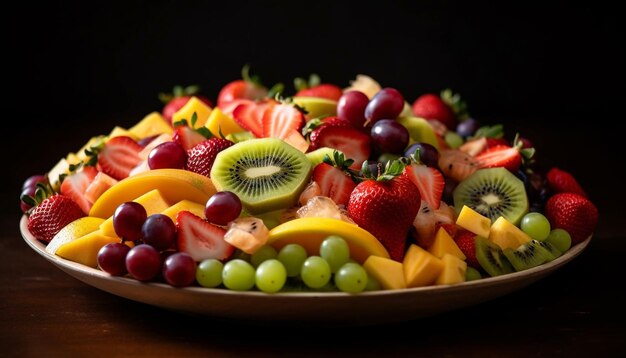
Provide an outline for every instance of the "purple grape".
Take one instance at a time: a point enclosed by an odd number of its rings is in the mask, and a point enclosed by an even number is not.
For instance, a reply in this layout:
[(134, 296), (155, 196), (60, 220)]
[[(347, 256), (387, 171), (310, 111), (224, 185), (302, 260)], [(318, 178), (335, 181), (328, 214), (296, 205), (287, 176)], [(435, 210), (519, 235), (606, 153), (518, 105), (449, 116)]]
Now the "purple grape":
[(337, 115), (340, 119), (349, 121), (353, 127), (362, 129), (366, 120), (365, 115), (365, 110), (369, 102), (369, 98), (363, 93), (359, 91), (348, 91), (340, 97), (337, 107)]
[(450, 178), (446, 178), (445, 183), (444, 190), (442, 196), (442, 200), (448, 203), (452, 203), (453, 201), (453, 193), (458, 184), (459, 183)]
[(155, 214), (148, 217), (145, 221), (141, 229), (144, 243), (152, 246), (156, 249), (160, 251), (168, 249), (174, 244), (176, 237), (176, 227), (172, 219), (165, 215), (161, 214)]
[(457, 125), (456, 130), (457, 134), (463, 137), (467, 137), (471, 136), (479, 129), (480, 125), (478, 121), (472, 118), (468, 118)]
[(409, 134), (407, 129), (394, 119), (384, 119), (376, 122), (372, 127), (370, 135), (374, 145), (380, 152), (398, 154), (403, 152), (407, 145), (409, 140)]
[(427, 143), (415, 143), (408, 147), (404, 154), (405, 157), (409, 157), (415, 153), (419, 148), (419, 160), (424, 164), (430, 167), (438, 168), (439, 153), (437, 149), (433, 146)]
[(400, 92), (393, 88), (384, 88), (373, 97), (368, 104), (365, 110), (365, 117), (372, 123), (382, 119), (396, 119), (403, 109), (404, 105), (404, 98)]
[(166, 168), (179, 169), (183, 169), (186, 163), (187, 157), (186, 151), (176, 142), (171, 141), (160, 144), (151, 151), (148, 157), (148, 164), (151, 169), (161, 169)]
[(142, 238), (142, 226), (146, 220), (147, 216), (146, 210), (141, 204), (134, 202), (125, 202), (117, 207), (113, 217), (113, 223), (114, 229), (117, 235), (125, 240), (132, 241), (138, 240)]
[(126, 257), (130, 251), (130, 247), (121, 243), (110, 243), (103, 246), (99, 251), (97, 255), (97, 263), (101, 270), (108, 273), (113, 276), (121, 276), (127, 274), (126, 263)]
[(205, 216), (209, 222), (219, 225), (226, 225), (230, 222), (238, 218), (241, 213), (242, 205), (240, 200), (237, 195), (229, 191), (221, 191), (213, 195), (207, 202), (205, 208)]
[(166, 282), (171, 285), (177, 287), (183, 287), (191, 285), (194, 281), (196, 276), (196, 263), (192, 257), (186, 253), (179, 252), (168, 256), (163, 265), (162, 274)]
[(44, 175), (33, 175), (26, 179), (23, 184), (22, 189), (23, 190), (27, 189), (28, 188), (36, 188), (37, 183), (44, 183), (42, 184), (48, 183), (48, 178)]
[(146, 137), (142, 139), (137, 142), (140, 146), (144, 147), (144, 148), (154, 140), (159, 135), (154, 135), (152, 136)]
[(32, 205), (29, 204), (25, 202), (21, 199), (23, 196), (27, 196), (34, 197), (36, 189), (36, 186), (31, 186), (24, 188), (20, 195), (20, 207), (23, 213), (24, 213), (32, 208)]
[(144, 244), (133, 247), (127, 254), (125, 262), (128, 273), (136, 279), (140, 281), (147, 281), (151, 280), (157, 276), (161, 270), (161, 261), (159, 252), (155, 248), (150, 245)]

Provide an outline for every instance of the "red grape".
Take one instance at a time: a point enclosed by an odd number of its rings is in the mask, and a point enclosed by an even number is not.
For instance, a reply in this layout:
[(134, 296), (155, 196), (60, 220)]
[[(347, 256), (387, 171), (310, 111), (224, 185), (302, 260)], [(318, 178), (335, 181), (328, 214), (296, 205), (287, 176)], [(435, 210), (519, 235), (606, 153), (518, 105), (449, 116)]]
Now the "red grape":
[(176, 142), (169, 141), (158, 145), (151, 151), (148, 157), (148, 164), (151, 169), (160, 169), (164, 168), (183, 169), (187, 159), (187, 152)]
[(26, 179), (23, 184), (22, 189), (23, 190), (24, 190), (28, 188), (36, 188), (37, 183), (47, 183), (48, 181), (47, 177), (44, 175), (33, 175)]
[(424, 164), (430, 167), (438, 168), (439, 153), (437, 149), (433, 146), (427, 143), (413, 143), (405, 152), (405, 157), (409, 157), (413, 154), (419, 149), (419, 155), (418, 159)]
[(191, 285), (194, 281), (196, 276), (196, 263), (192, 257), (186, 253), (179, 252), (168, 256), (163, 265), (162, 272), (165, 281), (169, 284), (176, 287), (183, 287)]
[(368, 104), (365, 111), (365, 116), (372, 124), (381, 119), (396, 119), (402, 111), (404, 107), (404, 98), (400, 92), (393, 88), (384, 88), (375, 95)]
[(110, 243), (103, 246), (99, 251), (97, 255), (97, 259), (98, 265), (102, 271), (106, 272), (114, 276), (121, 276), (127, 274), (126, 263), (126, 257), (130, 250), (130, 247), (122, 243)]
[(208, 221), (218, 225), (225, 225), (239, 217), (242, 209), (242, 205), (240, 200), (236, 194), (228, 191), (222, 191), (215, 194), (207, 201), (205, 209), (205, 215)]
[(369, 98), (363, 93), (359, 91), (348, 91), (341, 96), (337, 105), (337, 115), (340, 119), (349, 121), (353, 127), (362, 129), (366, 120), (365, 115), (365, 110), (369, 102)]
[(148, 217), (145, 221), (141, 229), (144, 243), (152, 246), (159, 251), (166, 250), (172, 246), (176, 238), (176, 227), (172, 219), (165, 215), (161, 214), (155, 214)]
[(409, 134), (406, 128), (394, 119), (384, 119), (376, 122), (372, 127), (370, 136), (375, 147), (382, 153), (403, 153), (403, 152), (407, 145), (409, 140)]
[(134, 241), (142, 238), (142, 234), (141, 229), (147, 217), (146, 209), (141, 204), (134, 202), (126, 202), (119, 205), (116, 210), (113, 216), (113, 221), (114, 229), (117, 235), (125, 240)]
[(20, 208), (24, 214), (27, 211), (32, 208), (32, 205), (28, 204), (22, 200), (21, 199), (22, 197), (26, 195), (27, 196), (34, 197), (36, 189), (36, 187), (34, 186), (30, 186), (24, 188), (20, 195)]
[(150, 245), (144, 244), (133, 247), (127, 254), (125, 262), (128, 273), (136, 279), (140, 281), (148, 281), (156, 277), (159, 273), (161, 269), (161, 261), (159, 252), (155, 248)]

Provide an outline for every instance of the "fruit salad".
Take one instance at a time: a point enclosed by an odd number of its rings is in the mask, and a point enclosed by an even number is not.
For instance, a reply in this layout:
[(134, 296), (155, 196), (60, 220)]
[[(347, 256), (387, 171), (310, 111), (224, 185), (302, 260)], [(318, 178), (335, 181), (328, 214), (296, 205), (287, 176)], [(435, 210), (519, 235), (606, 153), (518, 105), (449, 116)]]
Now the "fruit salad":
[(198, 86), (176, 87), (173, 94), (162, 94), (163, 111), (150, 113), (131, 128), (114, 127), (109, 134), (93, 137), (79, 150), (64, 157), (45, 174), (29, 177), (24, 184), (19, 206), (28, 218), (28, 229), (50, 254), (103, 271), (112, 276), (124, 276), (144, 282), (163, 282), (175, 287), (195, 286), (240, 291), (257, 290), (265, 293), (310, 291), (351, 293), (456, 284), (525, 270), (551, 262), (593, 234), (599, 213), (573, 175), (560, 168), (540, 171), (531, 141), (515, 133), (505, 133), (503, 125), (484, 125), (468, 114), (467, 105), (451, 90), (419, 96), (411, 105), (398, 89), (381, 87), (373, 78), (361, 74), (345, 88), (321, 81), (317, 75), (294, 80), (295, 91), (290, 92), (281, 84), (268, 89), (244, 69), (243, 78), (224, 85), (214, 102), (198, 94)]

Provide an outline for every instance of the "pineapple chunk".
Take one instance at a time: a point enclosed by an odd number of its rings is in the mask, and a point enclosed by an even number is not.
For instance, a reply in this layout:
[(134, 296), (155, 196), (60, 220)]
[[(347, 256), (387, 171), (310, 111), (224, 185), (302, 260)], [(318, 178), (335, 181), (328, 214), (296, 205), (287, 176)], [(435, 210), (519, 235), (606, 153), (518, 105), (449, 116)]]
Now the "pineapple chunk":
[(68, 153), (67, 157), (66, 155), (66, 160), (70, 165), (74, 165), (79, 163), (80, 161), (81, 163), (81, 158), (75, 153)]
[(194, 128), (199, 128), (205, 125), (211, 113), (212, 109), (199, 99), (197, 97), (193, 96), (183, 107), (173, 114), (172, 119), (172, 123), (175, 123), (185, 118), (190, 127), (193, 114), (196, 113), (197, 119)]
[(510, 248), (514, 250), (523, 244), (531, 241), (531, 237), (503, 217), (501, 217), (496, 220), (492, 226), (488, 236), (489, 240), (495, 243), (503, 249)]
[(172, 134), (173, 130), (166, 120), (162, 117), (160, 113), (156, 112), (152, 112), (145, 117), (139, 122), (128, 130), (131, 134), (140, 139), (148, 137), (165, 133)]
[(137, 137), (132, 133), (128, 130), (119, 126), (115, 126), (108, 136), (109, 139), (112, 138), (119, 136), (127, 136), (131, 138), (136, 141), (136, 140), (140, 139)]
[[(167, 209), (170, 205), (164, 198), (158, 189), (154, 189), (144, 194), (133, 201), (138, 203), (142, 205), (146, 210), (148, 216), (159, 213), (161, 213)], [(118, 237), (114, 230), (113, 221), (113, 215), (103, 222), (100, 226), (100, 232), (104, 235), (110, 237)]]
[(411, 245), (405, 255), (403, 263), (403, 272), (407, 287), (419, 287), (433, 284), (443, 269), (443, 264), (440, 259), (416, 245)]
[(451, 254), (464, 261), (467, 258), (459, 248), (455, 242), (450, 236), (444, 228), (440, 228), (437, 233), (434, 240), (433, 244), (429, 247), (428, 251), (435, 256), (439, 258), (443, 258), (445, 254)]
[(363, 267), (369, 275), (376, 279), (384, 289), (401, 289), (406, 288), (406, 285), (403, 272), (403, 267), (402, 263), (390, 259), (372, 255), (367, 258), (363, 265)]
[(246, 131), (236, 123), (233, 118), (225, 114), (218, 108), (214, 108), (211, 112), (205, 125), (214, 136), (220, 136), (220, 131), (225, 136), (234, 133)]
[(69, 174), (69, 167), (70, 163), (64, 158), (62, 158), (47, 174), (48, 180), (51, 186), (57, 191), (59, 190), (60, 186), (59, 176), (63, 174)]
[(81, 148), (76, 152), (77, 156), (82, 160), (80, 161), (87, 159), (87, 155), (84, 151), (91, 148), (91, 147), (96, 145), (106, 137), (102, 136), (96, 136), (98, 137), (93, 137)]
[(444, 285), (455, 284), (465, 282), (465, 278), (467, 267), (467, 263), (455, 256), (450, 254), (446, 254), (442, 259), (443, 265), (443, 269), (436, 281), (436, 285)]
[(188, 211), (201, 218), (205, 218), (205, 205), (200, 204), (192, 201), (187, 200), (183, 200), (169, 207), (162, 212), (162, 214), (167, 216), (171, 218), (175, 223), (177, 214), (181, 211)]
[(457, 219), (456, 224), (467, 230), (472, 232), (480, 236), (487, 237), (489, 236), (491, 221), (489, 218), (483, 216), (469, 207), (464, 205)]
[[(116, 237), (110, 237), (102, 234), (101, 230), (97, 230), (65, 244), (61, 246), (56, 250), (56, 254), (61, 257), (74, 262), (80, 263), (84, 265), (96, 268), (97, 266), (97, 255), (99, 250), (105, 245), (111, 243), (119, 243), (120, 239)], [(127, 245), (131, 245), (133, 244), (127, 241)]]

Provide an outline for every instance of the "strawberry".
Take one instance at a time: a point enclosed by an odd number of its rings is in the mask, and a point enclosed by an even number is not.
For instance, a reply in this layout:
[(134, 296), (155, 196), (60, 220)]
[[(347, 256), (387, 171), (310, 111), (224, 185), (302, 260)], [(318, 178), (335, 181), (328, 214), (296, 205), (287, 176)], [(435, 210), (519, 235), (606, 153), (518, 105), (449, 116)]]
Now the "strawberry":
[(333, 157), (324, 158), (324, 162), (317, 165), (314, 169), (312, 175), (312, 180), (318, 184), (320, 190), (319, 194), (330, 198), (338, 205), (347, 205), (351, 194), (356, 185), (348, 171), (348, 167), (353, 163), (351, 159), (346, 160), (343, 154), (334, 150)]
[(443, 228), (451, 237), (455, 237), (457, 235), (458, 229), (457, 225), (452, 223), (446, 223), (438, 222), (435, 226), (435, 232), (436, 232), (441, 228)]
[(321, 146), (318, 139), (319, 135), (324, 128), (329, 126), (348, 127), (352, 126), (350, 122), (346, 120), (339, 118), (335, 116), (331, 116), (321, 119), (313, 119), (308, 121), (303, 131), (304, 134), (309, 136), (310, 143), (310, 150), (315, 150), (320, 148)]
[(309, 88), (305, 88), (298, 91), (294, 96), (299, 96), (316, 97), (329, 99), (334, 101), (338, 101), (343, 94), (343, 90), (337, 86), (332, 84), (320, 84)]
[(188, 150), (192, 148), (199, 143), (207, 139), (195, 130), (185, 125), (181, 126), (177, 126), (172, 137), (172, 141), (177, 142), (184, 150)]
[(255, 102), (253, 101), (248, 99), (244, 99), (242, 98), (240, 99), (236, 99), (232, 101), (225, 103), (218, 107), (223, 113), (231, 117), (233, 117), (233, 113), (234, 111), (239, 105), (244, 104), (249, 105), (247, 104), (252, 104)]
[(344, 153), (346, 158), (354, 160), (353, 164), (349, 167), (352, 169), (359, 169), (364, 161), (368, 159), (371, 151), (370, 144), (370, 136), (361, 132), (357, 129), (351, 127), (335, 126), (326, 126), (317, 134), (316, 141), (316, 148), (325, 147), (336, 149)]
[(222, 106), (236, 99), (244, 99), (257, 100), (263, 98), (268, 95), (268, 90), (260, 82), (259, 78), (255, 76), (251, 77), (249, 74), (249, 66), (245, 65), (242, 70), (242, 80), (236, 80), (229, 83), (222, 88), (218, 94), (217, 103), (218, 107), (222, 108)]
[(258, 138), (263, 138), (263, 126), (262, 121), (265, 110), (270, 106), (273, 106), (276, 102), (272, 100), (266, 100), (268, 101), (256, 102), (245, 102), (236, 107), (233, 111), (233, 119), (243, 128), (253, 133)]
[(85, 166), (80, 170), (66, 177), (61, 184), (60, 191), (61, 194), (70, 198), (80, 207), (85, 214), (88, 214), (93, 202), (88, 199), (85, 194), (88, 187), (94, 180), (98, 173), (99, 173), (95, 167), (91, 166)]
[(114, 178), (120, 180), (128, 177), (130, 171), (140, 163), (139, 153), (143, 148), (131, 138), (126, 136), (118, 136), (107, 141), (98, 156), (98, 163), (102, 171)]
[(84, 194), (86, 199), (92, 203), (93, 203), (107, 190), (118, 182), (118, 181), (113, 178), (102, 172), (98, 172), (93, 180), (86, 189)]
[(580, 195), (573, 193), (560, 193), (553, 196), (547, 201), (545, 209), (545, 215), (548, 219), (553, 229), (558, 228), (563, 229), (569, 233), (572, 239), (573, 244), (581, 242), (588, 238), (595, 230), (598, 220), (598, 211), (594, 204), (586, 198)]
[(210, 177), (210, 172), (216, 157), (219, 152), (235, 144), (229, 140), (213, 137), (198, 144), (187, 152), (187, 156), (186, 169), (193, 172)]
[(223, 261), (231, 257), (235, 248), (223, 240), (226, 230), (220, 226), (214, 225), (188, 211), (181, 211), (176, 215), (177, 239), (177, 245), (178, 251), (187, 253), (197, 262), (207, 259), (215, 259)]
[(483, 151), (475, 157), (479, 164), (479, 168), (485, 168), (504, 167), (512, 172), (516, 172), (519, 168), (522, 162), (522, 157), (518, 149), (516, 148), (505, 145), (497, 145)]
[(413, 112), (416, 116), (424, 118), (428, 120), (436, 120), (442, 123), (450, 130), (456, 128), (457, 120), (453, 111), (441, 98), (441, 97), (435, 94), (424, 94), (416, 99), (413, 104), (412, 107)]
[(485, 138), (486, 140), (486, 145), (484, 149), (485, 150), (498, 146), (509, 146), (509, 144), (505, 139), (501, 138)]
[[(402, 261), (406, 244), (407, 235), (420, 208), (421, 201), (419, 191), (413, 183), (402, 175), (405, 166), (399, 161), (389, 162), (384, 173), (375, 179), (367, 179), (356, 186), (350, 197), (347, 208), (349, 217), (358, 225), (373, 234), (383, 244), (393, 260)], [(365, 170), (365, 175), (371, 178), (371, 173)]]
[(35, 238), (45, 243), (49, 243), (56, 234), (64, 227), (71, 222), (77, 219), (85, 216), (82, 209), (70, 198), (64, 195), (56, 194), (45, 199), (33, 209), (28, 218), (28, 229)]
[(272, 137), (282, 139), (286, 138), (290, 132), (295, 131), (299, 132), (305, 122), (304, 116), (301, 111), (291, 104), (282, 103), (280, 104), (272, 105), (267, 107), (264, 112), (261, 120), (263, 137)]
[(576, 180), (570, 173), (555, 167), (550, 169), (546, 176), (547, 182), (550, 189), (555, 193), (561, 193), (565, 192), (574, 193), (582, 196), (587, 198), (587, 195), (580, 185)]
[(404, 175), (406, 175), (411, 182), (413, 182), (418, 189), (422, 200), (425, 200), (432, 209), (438, 209), (440, 204), (441, 198), (445, 184), (444, 178), (440, 171), (434, 168), (421, 164), (413, 163), (406, 166)]
[(195, 96), (211, 108), (213, 106), (210, 100), (204, 96), (196, 95), (200, 88), (197, 86), (188, 86), (183, 88), (182, 86), (175, 86), (172, 93), (160, 93), (159, 98), (165, 105), (162, 111), (163, 117), (169, 122), (171, 122), (173, 114), (185, 106), (191, 97)]
[(461, 251), (466, 257), (466, 261), (468, 265), (476, 269), (482, 269), (476, 257), (475, 240), (476, 236), (473, 232), (463, 230), (457, 234), (454, 238), (457, 245)]

